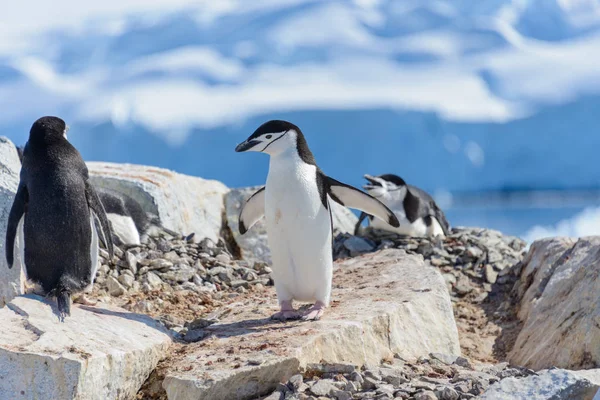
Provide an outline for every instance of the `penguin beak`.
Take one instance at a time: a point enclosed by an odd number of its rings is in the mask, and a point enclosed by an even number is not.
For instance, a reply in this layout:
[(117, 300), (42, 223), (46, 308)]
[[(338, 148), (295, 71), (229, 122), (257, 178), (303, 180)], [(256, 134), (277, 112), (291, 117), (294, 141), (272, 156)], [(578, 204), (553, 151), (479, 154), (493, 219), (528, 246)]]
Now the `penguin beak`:
[(235, 151), (238, 152), (243, 152), (247, 151), (251, 149), (261, 141), (258, 140), (248, 140), (244, 142), (243, 142), (236, 146)]
[(364, 177), (369, 183), (362, 186), (365, 190), (369, 190), (374, 188), (377, 187), (381, 187), (383, 186), (379, 180), (377, 178), (367, 174), (365, 174)]

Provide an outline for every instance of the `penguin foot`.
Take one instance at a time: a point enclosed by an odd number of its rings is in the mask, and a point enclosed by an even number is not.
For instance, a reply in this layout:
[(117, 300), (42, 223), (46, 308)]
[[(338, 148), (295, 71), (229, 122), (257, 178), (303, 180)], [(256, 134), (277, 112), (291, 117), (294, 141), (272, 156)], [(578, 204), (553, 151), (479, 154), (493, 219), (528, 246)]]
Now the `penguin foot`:
[(87, 298), (85, 294), (82, 294), (78, 296), (73, 298), (73, 302), (75, 303), (84, 305), (89, 306), (96, 306), (98, 302), (95, 300), (91, 300)]
[(324, 313), (326, 307), (324, 303), (319, 301), (317, 301), (314, 305), (304, 312), (304, 313), (301, 318), (302, 320), (307, 321), (315, 321), (320, 319)]
[(282, 321), (298, 319), (301, 317), (300, 313), (293, 308), (291, 301), (282, 301), (280, 305), (280, 311), (270, 317), (272, 318), (270, 319)]

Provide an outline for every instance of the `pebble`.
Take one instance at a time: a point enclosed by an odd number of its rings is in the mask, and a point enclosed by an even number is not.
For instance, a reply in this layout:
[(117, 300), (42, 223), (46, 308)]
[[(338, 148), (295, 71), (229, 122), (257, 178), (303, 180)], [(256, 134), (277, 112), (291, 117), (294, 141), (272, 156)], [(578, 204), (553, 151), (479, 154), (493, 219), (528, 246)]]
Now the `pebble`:
[(106, 280), (106, 285), (108, 292), (111, 296), (115, 296), (115, 297), (123, 295), (126, 291), (126, 290), (116, 278), (112, 276), (108, 276)]

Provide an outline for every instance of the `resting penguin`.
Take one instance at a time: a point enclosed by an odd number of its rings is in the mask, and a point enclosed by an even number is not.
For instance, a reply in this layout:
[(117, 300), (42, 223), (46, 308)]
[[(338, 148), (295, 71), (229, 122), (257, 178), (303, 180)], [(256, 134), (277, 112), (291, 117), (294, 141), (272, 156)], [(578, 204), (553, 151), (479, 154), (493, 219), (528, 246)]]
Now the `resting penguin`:
[(56, 296), (60, 320), (70, 314), (70, 303), (71, 295), (90, 288), (93, 283), (98, 265), (98, 236), (94, 224), (94, 215), (100, 222), (102, 235), (112, 259), (113, 251), (110, 228), (103, 206), (88, 179), (88, 170), (80, 154), (66, 139), (66, 126), (64, 121), (56, 117), (42, 117), (33, 124), (28, 141), (25, 147), (19, 185), (8, 218), (5, 249), (8, 266), (12, 268), (14, 257), (14, 244), (18, 226), (24, 241), (21, 241), (26, 275), (29, 280), (40, 285), (45, 294)]
[[(371, 227), (410, 236), (447, 236), (450, 231), (450, 227), (443, 213), (429, 194), (415, 186), (409, 185), (401, 178), (391, 173), (378, 176), (364, 175), (368, 182), (363, 188), (370, 194), (380, 200), (394, 211), (400, 222), (400, 227), (394, 227), (384, 222), (369, 217)], [(361, 223), (367, 216), (362, 212), (355, 228), (355, 235), (359, 232)]]
[[(247, 140), (236, 147), (236, 152), (255, 151), (270, 154), (270, 164), (266, 186), (255, 193), (242, 208), (240, 215), (239, 230), (243, 234), (264, 215), (266, 216), (268, 240), (273, 262), (273, 277), (281, 311), (271, 317), (280, 320), (299, 318), (307, 320), (316, 320), (320, 318), (329, 304), (332, 284), (332, 222), (330, 204), (332, 200), (349, 207), (358, 209), (381, 218), (393, 226), (398, 226), (399, 222), (393, 212), (370, 195), (327, 176), (319, 169), (301, 130), (295, 125), (286, 121), (274, 120), (261, 125)], [(302, 315), (293, 308), (292, 300), (316, 303)]]
[(98, 187), (97, 192), (104, 207), (114, 235), (113, 241), (118, 245), (138, 245), (146, 241), (149, 236), (158, 236), (162, 231), (171, 236), (178, 238), (183, 236), (162, 226), (158, 216), (144, 211), (142, 207), (137, 200), (127, 195), (113, 190)]

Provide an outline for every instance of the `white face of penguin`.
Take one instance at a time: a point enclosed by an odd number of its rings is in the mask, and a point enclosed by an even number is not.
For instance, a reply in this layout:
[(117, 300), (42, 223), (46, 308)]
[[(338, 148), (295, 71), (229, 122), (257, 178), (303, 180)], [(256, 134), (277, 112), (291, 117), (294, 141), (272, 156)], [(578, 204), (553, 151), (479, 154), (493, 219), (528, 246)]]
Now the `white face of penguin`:
[(382, 199), (389, 199), (398, 197), (403, 199), (406, 194), (406, 183), (400, 178), (393, 175), (389, 175), (373, 176), (367, 174), (363, 175), (368, 182), (363, 187), (368, 193), (374, 197)]
[(280, 154), (285, 151), (296, 147), (297, 141), (297, 132), (294, 125), (283, 121), (270, 121), (260, 126), (246, 141), (239, 144), (234, 151), (239, 152), (245, 152), (249, 151), (262, 152), (272, 156)]

